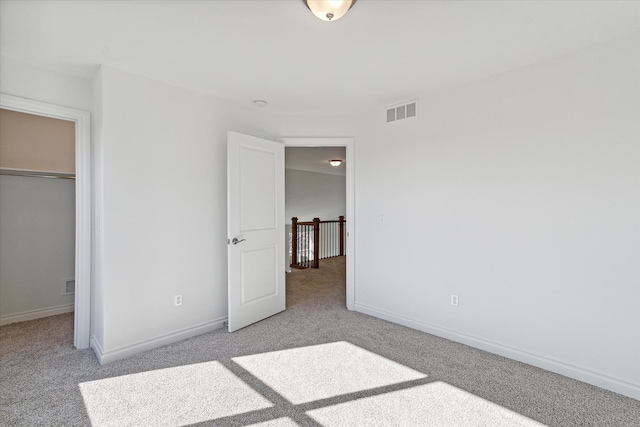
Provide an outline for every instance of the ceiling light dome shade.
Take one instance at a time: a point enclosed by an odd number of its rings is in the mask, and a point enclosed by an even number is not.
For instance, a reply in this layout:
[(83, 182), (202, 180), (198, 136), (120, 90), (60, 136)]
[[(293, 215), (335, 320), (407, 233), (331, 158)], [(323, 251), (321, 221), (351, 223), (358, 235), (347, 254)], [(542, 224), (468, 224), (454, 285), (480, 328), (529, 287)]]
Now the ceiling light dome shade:
[(325, 21), (334, 21), (339, 19), (346, 14), (347, 11), (355, 4), (357, 0), (302, 0), (305, 4), (312, 12), (318, 18)]

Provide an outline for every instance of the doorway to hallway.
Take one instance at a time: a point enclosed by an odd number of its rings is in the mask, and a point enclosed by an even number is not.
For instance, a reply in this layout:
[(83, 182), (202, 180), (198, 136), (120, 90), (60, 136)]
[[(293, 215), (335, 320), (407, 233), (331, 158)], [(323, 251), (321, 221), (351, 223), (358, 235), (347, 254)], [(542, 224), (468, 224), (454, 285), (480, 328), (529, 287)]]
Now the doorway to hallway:
[[(337, 257), (343, 264), (344, 303), (348, 309), (353, 309), (355, 301), (354, 258), (355, 254), (354, 235), (354, 165), (355, 161), (354, 150), (354, 138), (309, 138), (283, 138), (277, 139), (285, 144), (285, 152), (293, 148), (293, 152), (299, 150), (303, 155), (305, 150), (316, 151), (321, 154), (314, 161), (317, 168), (310, 173), (317, 173), (327, 172), (326, 168), (331, 168), (329, 161), (337, 158), (343, 161), (343, 178), (337, 179), (329, 177), (324, 185), (335, 188), (341, 185), (344, 192), (334, 190), (332, 195), (328, 191), (328, 195), (321, 197), (325, 202), (333, 197), (342, 199), (342, 201), (329, 208), (332, 203), (321, 203), (317, 210), (336, 217), (346, 216), (345, 249), (346, 257)], [(296, 186), (289, 181), (290, 176), (301, 174), (297, 172), (293, 172), (295, 164), (285, 162), (285, 167), (290, 169), (285, 181), (289, 190)], [(287, 216), (293, 216), (298, 214), (291, 214), (293, 210), (288, 210), (285, 223), (290, 224), (292, 219)], [(320, 267), (314, 275), (322, 275), (322, 264), (334, 258), (321, 261)], [(335, 150), (334, 152), (321, 153), (323, 148), (327, 148)], [(343, 213), (329, 211), (333, 208), (339, 210)], [(314, 190), (310, 189), (306, 191), (312, 194)], [(287, 278), (287, 288), (291, 279)], [(310, 213), (314, 218), (319, 216)], [(292, 203), (286, 202), (292, 208)], [(287, 235), (291, 232), (290, 226)], [(286, 293), (289, 297), (289, 289)], [(293, 273), (289, 273), (288, 277)]]

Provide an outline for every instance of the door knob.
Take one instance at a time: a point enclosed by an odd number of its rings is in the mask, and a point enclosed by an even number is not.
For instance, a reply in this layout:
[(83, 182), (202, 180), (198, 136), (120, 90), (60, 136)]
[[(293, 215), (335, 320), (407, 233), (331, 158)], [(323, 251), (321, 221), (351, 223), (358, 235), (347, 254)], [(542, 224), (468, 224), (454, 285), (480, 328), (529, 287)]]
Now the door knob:
[(235, 245), (236, 245), (241, 242), (246, 241), (246, 239), (242, 239), (238, 240), (235, 236), (232, 240), (232, 244)]

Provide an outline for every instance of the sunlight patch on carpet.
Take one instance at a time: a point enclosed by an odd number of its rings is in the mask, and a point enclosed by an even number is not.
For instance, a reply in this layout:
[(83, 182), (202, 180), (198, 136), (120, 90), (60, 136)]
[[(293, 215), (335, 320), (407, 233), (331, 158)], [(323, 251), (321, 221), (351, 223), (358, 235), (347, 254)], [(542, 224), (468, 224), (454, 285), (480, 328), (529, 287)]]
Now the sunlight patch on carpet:
[(293, 404), (300, 404), (414, 380), (426, 378), (426, 375), (354, 345), (346, 342), (336, 342), (325, 344), (233, 358), (231, 359)]
[(279, 418), (272, 420), (261, 422), (255, 424), (251, 424), (245, 427), (299, 427), (299, 424), (292, 419), (288, 417), (284, 418)]
[(312, 410), (306, 413), (322, 426), (342, 426), (353, 425), (382, 426), (396, 425), (409, 426), (454, 426), (458, 427), (471, 426), (516, 427), (539, 427), (545, 425), (531, 419), (443, 382), (435, 382), (369, 397)]
[(79, 385), (87, 411), (93, 426), (181, 426), (273, 407), (271, 402), (256, 392), (220, 363), (214, 361), (151, 371), (82, 383)]

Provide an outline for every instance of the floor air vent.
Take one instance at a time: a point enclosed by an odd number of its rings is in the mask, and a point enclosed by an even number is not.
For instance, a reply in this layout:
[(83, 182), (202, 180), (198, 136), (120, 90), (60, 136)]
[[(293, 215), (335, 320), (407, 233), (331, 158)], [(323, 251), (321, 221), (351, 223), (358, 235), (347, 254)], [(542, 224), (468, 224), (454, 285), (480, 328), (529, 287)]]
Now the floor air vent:
[(386, 122), (388, 123), (406, 119), (412, 118), (417, 116), (417, 100), (413, 100), (395, 106), (387, 107), (386, 112)]

